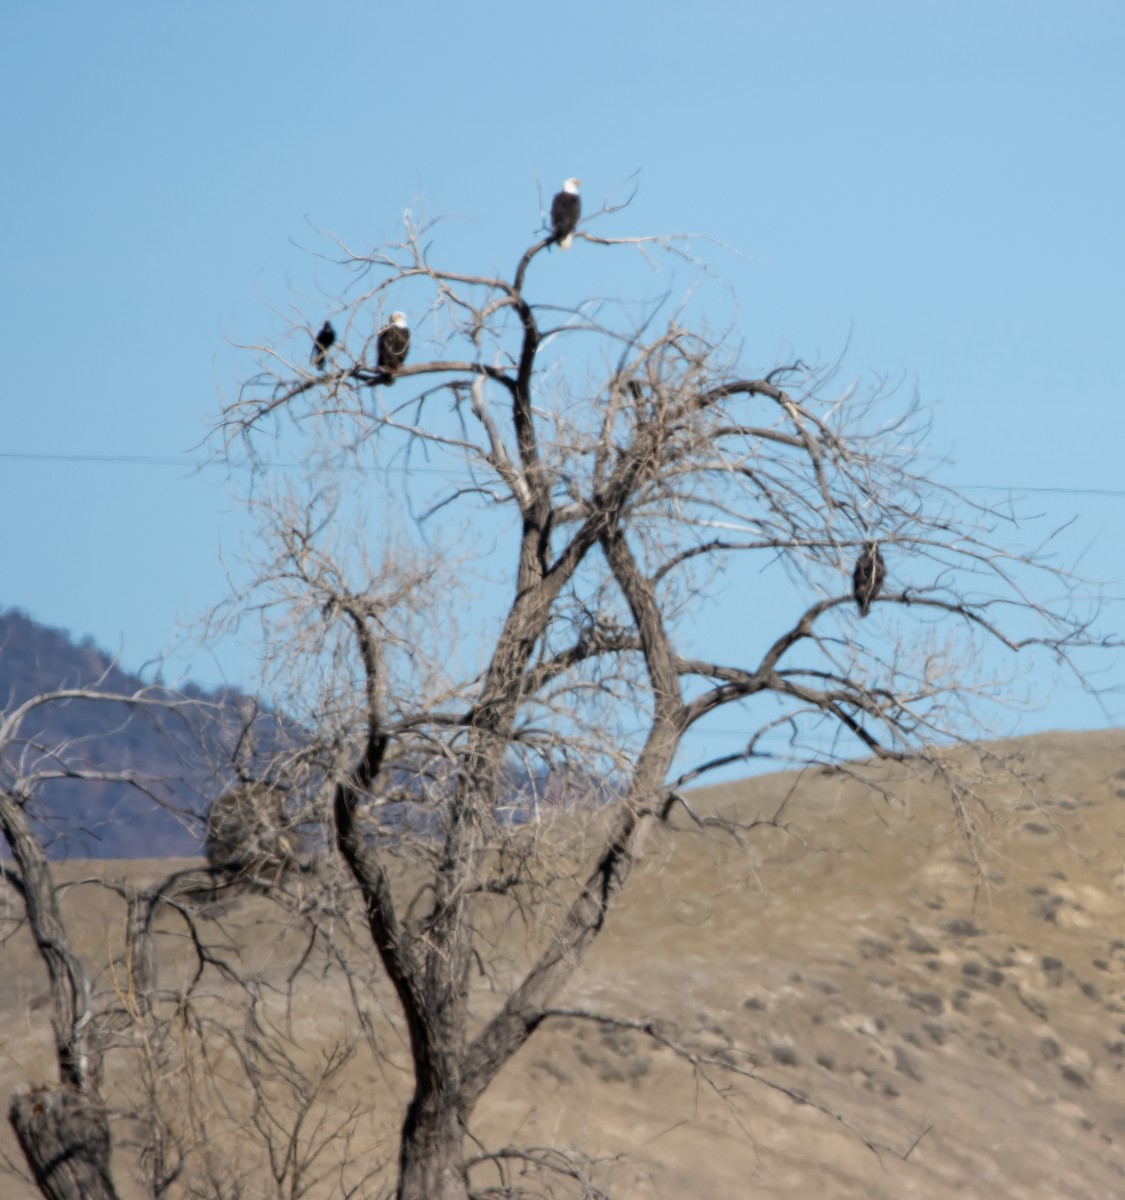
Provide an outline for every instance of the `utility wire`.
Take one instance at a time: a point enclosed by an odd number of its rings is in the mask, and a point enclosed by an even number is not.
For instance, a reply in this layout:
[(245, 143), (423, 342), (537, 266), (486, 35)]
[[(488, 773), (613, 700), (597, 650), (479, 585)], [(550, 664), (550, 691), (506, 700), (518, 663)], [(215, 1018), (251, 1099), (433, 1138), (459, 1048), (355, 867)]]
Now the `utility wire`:
[[(221, 466), (226, 470), (229, 464), (207, 459), (194, 459), (177, 456), (111, 454), (68, 454), (45, 452), (0, 452), (0, 459), (18, 461), (36, 461), (189, 468), (198, 469), (210, 466)], [(1008, 493), (1036, 493), (1125, 499), (1125, 489), (1036, 485), (1031, 486), (987, 484), (949, 484), (950, 487), (962, 490), (983, 490)], [(456, 474), (449, 468), (388, 465), (384, 467), (357, 467), (348, 469), (367, 472), (386, 471), (423, 474)], [(259, 464), (264, 467), (282, 469), (298, 469), (302, 464), (295, 462), (276, 461)]]

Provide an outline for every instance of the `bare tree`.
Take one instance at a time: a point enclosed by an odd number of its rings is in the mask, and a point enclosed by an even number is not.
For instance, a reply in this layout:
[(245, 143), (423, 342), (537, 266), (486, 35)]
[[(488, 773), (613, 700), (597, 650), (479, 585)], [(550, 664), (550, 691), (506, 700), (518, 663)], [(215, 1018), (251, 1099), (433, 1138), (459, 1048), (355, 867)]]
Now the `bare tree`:
[[(549, 235), (525, 250), (511, 279), (433, 267), (429, 228), (408, 224), (403, 242), (361, 255), (341, 245), (336, 266), (350, 282), (332, 313), (333, 355), (308, 365), (317, 313), (259, 352), (262, 369), (224, 410), (214, 436), (224, 459), (250, 468), (247, 502), (261, 524), (252, 581), (215, 615), (216, 626), (257, 617), (264, 638), (263, 685), (285, 713), (289, 734), (255, 751), (253, 705), (222, 738), (199, 736), (199, 706), (153, 690), (122, 697), (80, 688), (39, 695), (0, 714), (0, 825), (10, 851), (0, 936), (29, 938), (43, 968), (52, 1011), (52, 1077), (33, 1078), (13, 1096), (9, 1116), (35, 1186), (50, 1200), (141, 1194), (197, 1199), (384, 1195), (388, 1169), (400, 1200), (606, 1194), (574, 1147), (483, 1146), (474, 1127), (475, 1107), (519, 1049), (547, 1022), (586, 1022), (647, 1037), (707, 1078), (729, 1071), (817, 1105), (753, 1071), (751, 1060), (646, 1018), (569, 1007), (561, 993), (604, 927), (654, 827), (695, 827), (740, 840), (748, 830), (695, 812), (688, 783), (755, 758), (837, 763), (857, 754), (950, 770), (936, 747), (973, 736), (1007, 659), (1071, 664), (1099, 640), (1046, 549), (1011, 548), (1012, 514), (974, 505), (927, 477), (923, 414), (880, 393), (832, 395), (832, 376), (792, 364), (754, 372), (740, 365), (733, 334), (710, 336), (694, 300), (673, 312), (592, 297), (577, 304), (544, 301), (533, 286), (550, 259)], [(119, 777), (167, 804), (161, 781), (99, 768), (96, 746), (37, 736), (34, 715), (46, 705), (108, 703), (134, 714), (178, 714), (195, 740), (219, 748), (201, 864), (158, 877), (60, 874), (49, 860), (40, 796), (51, 779), (79, 787)], [(586, 226), (576, 234), (592, 272), (668, 251), (696, 275), (703, 267), (678, 239), (596, 238)], [(693, 761), (684, 738), (723, 711), (747, 730), (736, 751)], [(410, 312), (409, 357), (387, 374), (376, 344), (390, 310)], [(91, 889), (114, 909), (110, 926), (91, 941), (69, 896)], [(739, 639), (720, 657), (701, 631), (713, 605)], [(384, 1152), (400, 1057), (403, 1040), (411, 1084)], [(353, 1062), (379, 1086), (348, 1092)], [(951, 801), (970, 823), (960, 781), (949, 777)]]
[[(11, 857), (0, 862), (0, 943), (10, 972), (37, 956), (51, 1016), (49, 1046), (24, 1046), (25, 1083), (10, 1095), (9, 1118), (28, 1170), (0, 1155), (0, 1166), (51, 1200), (90, 1200), (135, 1195), (213, 1200), (239, 1195), (292, 1200), (312, 1195), (360, 1195), (382, 1163), (368, 1141), (363, 1154), (353, 1149), (358, 1130), (369, 1125), (371, 1104), (360, 1097), (341, 1103), (338, 1082), (354, 1055), (372, 1041), (372, 1022), (361, 1004), (316, 1053), (303, 1047), (295, 1029), (310, 1017), (294, 1003), (294, 987), (303, 983), (321, 1023), (331, 1025), (313, 984), (331, 970), (359, 990), (373, 984), (352, 946), (349, 914), (334, 907), (340, 889), (322, 870), (319, 880), (295, 854), (302, 810), (266, 778), (252, 779), (251, 731), (265, 722), (253, 706), (232, 722), (231, 705), (181, 699), (159, 687), (121, 695), (101, 690), (104, 678), (86, 687), (49, 691), (12, 705), (0, 717), (0, 826)], [(122, 782), (199, 827), (203, 796), (188, 804), (182, 780), (147, 777), (134, 767), (106, 770), (118, 734), (128, 744), (135, 721), (147, 721), (182, 754), (184, 780), (214, 768), (210, 819), (198, 835), (210, 861), (155, 877), (150, 865), (53, 863), (68, 846), (67, 821), (43, 795), (53, 785), (87, 790)], [(51, 734), (45, 711), (67, 709), (67, 729), (82, 729), (84, 709), (97, 736)], [(199, 760), (229, 741), (228, 762)], [(299, 782), (299, 764), (288, 758), (287, 779)]]
[[(913, 405), (888, 416), (895, 397), (832, 390), (832, 376), (792, 364), (750, 371), (740, 362), (734, 333), (711, 337), (694, 301), (671, 313), (603, 299), (553, 303), (537, 280), (551, 247), (547, 236), (525, 250), (510, 278), (434, 266), (431, 228), (408, 221), (403, 242), (366, 253), (339, 244), (337, 267), (350, 281), (330, 315), (339, 333), (329, 371), (308, 368), (308, 345), (322, 313), (299, 319), (277, 344), (256, 347), (262, 369), (224, 410), (216, 434), (223, 458), (252, 468), (249, 502), (261, 521), (259, 572), (227, 611), (259, 616), (265, 638), (267, 683), (310, 735), (298, 761), (307, 797), (319, 796), (326, 827), (360, 894), (371, 947), (391, 982), (409, 1038), (414, 1090), (402, 1118), (397, 1189), (399, 1200), (448, 1200), (522, 1194), (508, 1180), (482, 1191), (481, 1172), (518, 1157), (585, 1195), (599, 1194), (575, 1163), (538, 1151), (465, 1149), (477, 1104), (518, 1050), (559, 1011), (558, 995), (604, 927), (653, 826), (692, 811), (683, 786), (714, 768), (762, 756), (825, 762), (862, 753), (893, 760), (930, 760), (933, 746), (972, 736), (1006, 655), (1066, 663), (1099, 640), (1044, 548), (1011, 548), (1012, 515), (970, 502), (927, 475), (925, 419)], [(532, 962), (512, 977), (494, 969), (485, 926), (507, 912), (542, 932)], [(579, 230), (578, 254), (604, 272), (623, 254), (688, 253), (677, 239), (603, 238), (588, 232), (602, 214)], [(748, 733), (738, 752), (692, 763), (683, 739), (721, 710), (737, 712)], [(376, 337), (390, 309), (411, 311), (410, 359), (390, 377), (376, 365)], [(746, 637), (721, 657), (699, 650), (701, 615), (714, 603)], [(473, 987), (474, 971), (487, 973), (502, 999), (482, 1000)], [(566, 854), (557, 843), (563, 828), (580, 832)]]
[(11, 708), (0, 720), (0, 826), (16, 869), (4, 870), (4, 882), (21, 900), (25, 918), (47, 971), (58, 1078), (15, 1093), (8, 1115), (38, 1188), (51, 1200), (109, 1200), (117, 1195), (110, 1166), (111, 1144), (109, 1121), (103, 1094), (106, 1013), (98, 1004), (90, 965), (78, 952), (62, 912), (59, 887), (48, 862), (43, 828), (35, 821), (38, 793), (51, 780), (82, 782), (126, 781), (143, 789), (147, 782), (135, 773), (108, 772), (91, 764), (84, 747), (67, 740), (47, 743), (35, 734), (35, 719), (40, 710), (52, 705), (113, 704), (135, 711), (174, 708), (166, 696), (143, 693), (121, 697), (90, 689), (75, 688), (43, 693)]

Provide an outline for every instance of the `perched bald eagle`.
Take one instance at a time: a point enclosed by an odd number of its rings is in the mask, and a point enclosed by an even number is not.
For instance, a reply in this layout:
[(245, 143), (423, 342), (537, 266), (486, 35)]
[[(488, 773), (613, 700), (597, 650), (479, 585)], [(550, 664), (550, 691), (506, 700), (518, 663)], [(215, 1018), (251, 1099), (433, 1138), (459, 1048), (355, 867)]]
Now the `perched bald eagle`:
[(400, 311), (392, 312), (389, 324), (379, 332), (377, 344), (377, 364), (387, 377), (385, 381), (388, 386), (392, 384), (394, 373), (404, 362), (409, 348), (410, 334), (405, 314)]
[(885, 563), (877, 542), (869, 541), (864, 546), (855, 566), (853, 578), (853, 594), (859, 609), (860, 617), (866, 616), (873, 601), (878, 595), (884, 582), (886, 571)]
[(310, 357), (310, 362), (318, 369), (323, 371), (326, 367), (326, 353), (336, 340), (336, 333), (330, 322), (326, 320), (314, 339), (314, 345)]
[(581, 203), (578, 191), (581, 181), (576, 178), (568, 178), (563, 185), (563, 189), (554, 196), (551, 208), (551, 220), (553, 239), (563, 250), (569, 250), (572, 244), (573, 236), (581, 214)]

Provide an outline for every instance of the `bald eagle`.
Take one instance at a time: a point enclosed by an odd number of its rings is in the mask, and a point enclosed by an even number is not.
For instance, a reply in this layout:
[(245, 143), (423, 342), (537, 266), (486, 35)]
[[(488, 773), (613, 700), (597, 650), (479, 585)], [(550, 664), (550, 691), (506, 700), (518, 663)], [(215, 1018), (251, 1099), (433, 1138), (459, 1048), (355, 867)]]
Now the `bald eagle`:
[(866, 616), (873, 601), (878, 595), (884, 582), (886, 571), (885, 563), (877, 542), (869, 541), (864, 546), (855, 566), (853, 577), (853, 593), (861, 617)]
[(405, 314), (399, 310), (391, 314), (390, 323), (379, 332), (377, 344), (377, 366), (386, 374), (385, 384), (392, 385), (394, 373), (404, 362), (409, 348), (410, 334)]
[(314, 345), (310, 356), (310, 360), (314, 367), (320, 370), (326, 369), (326, 353), (336, 340), (336, 333), (330, 322), (326, 320), (314, 339)]
[(581, 203), (578, 191), (581, 181), (576, 178), (568, 178), (563, 185), (563, 189), (554, 196), (551, 208), (551, 220), (553, 240), (564, 250), (569, 250), (572, 244), (573, 236), (581, 214)]

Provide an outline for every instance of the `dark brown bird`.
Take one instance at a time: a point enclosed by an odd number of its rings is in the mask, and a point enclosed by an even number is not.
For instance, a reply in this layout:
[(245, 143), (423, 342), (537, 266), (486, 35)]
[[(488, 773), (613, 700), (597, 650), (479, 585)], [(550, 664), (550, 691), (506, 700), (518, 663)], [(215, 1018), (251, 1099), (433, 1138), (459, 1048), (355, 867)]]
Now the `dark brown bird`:
[(878, 596), (883, 584), (886, 573), (885, 563), (877, 542), (869, 541), (864, 546), (855, 566), (853, 577), (853, 593), (861, 617), (866, 616), (874, 599)]
[(581, 214), (581, 202), (578, 192), (581, 180), (570, 178), (563, 183), (563, 189), (554, 196), (551, 208), (552, 237), (562, 250), (569, 250), (572, 244), (573, 236)]
[(390, 323), (379, 332), (377, 343), (377, 364), (386, 377), (384, 381), (388, 386), (392, 384), (394, 372), (404, 363), (410, 344), (410, 334), (405, 314), (399, 310), (391, 314)]
[(330, 322), (326, 320), (314, 339), (314, 345), (309, 359), (318, 370), (325, 370), (327, 352), (336, 340), (336, 333)]

